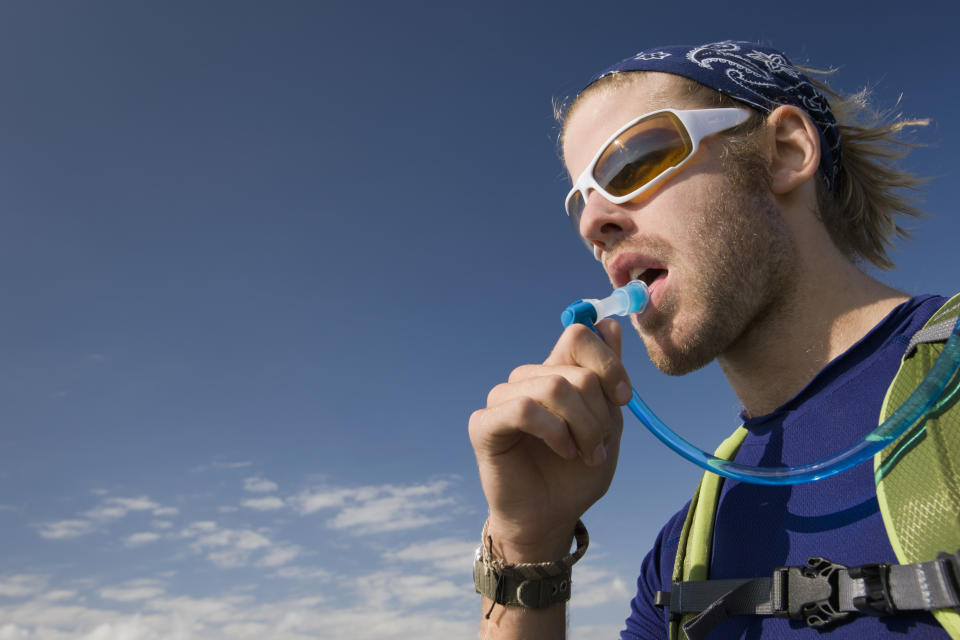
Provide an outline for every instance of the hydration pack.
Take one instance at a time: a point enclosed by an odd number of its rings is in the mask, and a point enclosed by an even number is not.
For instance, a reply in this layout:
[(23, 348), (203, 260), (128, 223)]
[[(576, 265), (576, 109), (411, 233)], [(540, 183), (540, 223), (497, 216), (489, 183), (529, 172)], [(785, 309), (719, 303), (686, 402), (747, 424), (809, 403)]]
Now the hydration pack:
[[(768, 577), (710, 581), (707, 574), (716, 514), (723, 478), (707, 471), (693, 496), (682, 530), (674, 565), (671, 592), (657, 592), (655, 605), (670, 608), (669, 640), (705, 640), (714, 627), (733, 615), (762, 615), (801, 619), (810, 627), (822, 628), (856, 615), (896, 615), (930, 611), (953, 640), (960, 640), (960, 430), (960, 374), (925, 418), (873, 458), (878, 503), (888, 538), (900, 564), (879, 563), (850, 568), (821, 557), (810, 557), (805, 566), (779, 567)], [(879, 421), (885, 420), (922, 381), (954, 329), (960, 309), (960, 293), (943, 305), (911, 339), (882, 405)], [(715, 456), (732, 460), (748, 432), (742, 426), (718, 447)]]

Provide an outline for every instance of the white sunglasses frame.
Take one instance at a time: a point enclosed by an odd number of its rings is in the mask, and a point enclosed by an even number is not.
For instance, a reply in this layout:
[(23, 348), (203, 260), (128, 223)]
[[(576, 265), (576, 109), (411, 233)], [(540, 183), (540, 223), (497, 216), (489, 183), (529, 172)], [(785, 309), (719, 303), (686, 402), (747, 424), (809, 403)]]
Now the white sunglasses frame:
[[(660, 183), (684, 166), (697, 153), (702, 139), (708, 136), (734, 127), (746, 121), (751, 115), (751, 110), (744, 108), (734, 107), (684, 110), (664, 109), (644, 114), (630, 121), (621, 127), (602, 144), (592, 160), (580, 175), (565, 199), (565, 210), (579, 235), (579, 227), (580, 216), (575, 217), (570, 214), (570, 200), (579, 192), (585, 208), (590, 190), (597, 191), (612, 204), (621, 204), (631, 200)], [(665, 113), (671, 113), (680, 121), (691, 141), (691, 152), (677, 164), (665, 170), (653, 179), (631, 192), (622, 196), (614, 196), (606, 191), (594, 178), (593, 172), (599, 159), (604, 152), (622, 133), (644, 120)], [(592, 251), (592, 243), (580, 236), (587, 245)]]

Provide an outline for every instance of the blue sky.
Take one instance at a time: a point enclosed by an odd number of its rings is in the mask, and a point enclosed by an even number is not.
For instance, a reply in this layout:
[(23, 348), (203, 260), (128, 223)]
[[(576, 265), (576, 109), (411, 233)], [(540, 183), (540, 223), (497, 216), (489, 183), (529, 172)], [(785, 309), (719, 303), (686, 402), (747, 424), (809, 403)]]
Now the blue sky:
[[(607, 292), (606, 278), (573, 235), (561, 209), (568, 182), (557, 156), (551, 100), (573, 93), (595, 72), (643, 47), (734, 38), (763, 41), (816, 68), (839, 67), (835, 86), (847, 92), (870, 86), (877, 105), (932, 119), (905, 167), (933, 178), (924, 196), (928, 217), (894, 256), (901, 268), (880, 277), (912, 293), (956, 291), (955, 243), (960, 228), (951, 196), (957, 179), (960, 109), (951, 3), (858, 3), (834, 3), (831, 14), (757, 3), (528, 2), (56, 2), (25, 0), (0, 3), (0, 330), (0, 529), (0, 637), (97, 640), (212, 639), (368, 639), (473, 637), (479, 607), (469, 570), (485, 509), (466, 432), (467, 418), (515, 365), (543, 360), (559, 332), (559, 312), (573, 299)], [(609, 495), (586, 516), (594, 543), (578, 570), (570, 624), (573, 638), (616, 637), (640, 561), (663, 521), (689, 497), (699, 472), (666, 451), (629, 416), (619, 472)], [(640, 340), (626, 339), (625, 359), (635, 385), (666, 421), (706, 449), (736, 426), (738, 404), (714, 366), (680, 380), (663, 377), (648, 364)]]

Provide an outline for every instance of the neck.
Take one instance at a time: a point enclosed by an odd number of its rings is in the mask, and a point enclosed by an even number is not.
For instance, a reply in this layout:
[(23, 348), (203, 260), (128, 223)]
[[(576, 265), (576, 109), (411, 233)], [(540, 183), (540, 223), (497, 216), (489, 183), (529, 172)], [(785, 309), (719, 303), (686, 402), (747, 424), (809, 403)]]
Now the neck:
[(845, 258), (820, 260), (811, 268), (802, 269), (794, 289), (782, 300), (776, 301), (756, 323), (717, 359), (748, 415), (754, 417), (769, 413), (797, 395), (825, 365), (848, 349), (880, 322), (894, 308), (909, 297), (883, 284), (859, 270)]

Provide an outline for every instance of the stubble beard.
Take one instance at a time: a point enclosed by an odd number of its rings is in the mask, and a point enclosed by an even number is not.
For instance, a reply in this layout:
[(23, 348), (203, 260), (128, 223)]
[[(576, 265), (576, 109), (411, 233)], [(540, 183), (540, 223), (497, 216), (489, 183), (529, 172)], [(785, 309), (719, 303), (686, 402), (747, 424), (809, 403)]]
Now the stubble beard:
[(793, 241), (780, 212), (768, 192), (753, 185), (737, 186), (730, 184), (714, 200), (715, 205), (703, 213), (688, 230), (693, 240), (691, 255), (678, 257), (685, 260), (686, 268), (657, 309), (637, 327), (655, 366), (667, 375), (683, 375), (703, 367), (736, 344), (757, 324), (773, 313), (793, 288), (796, 263)]

